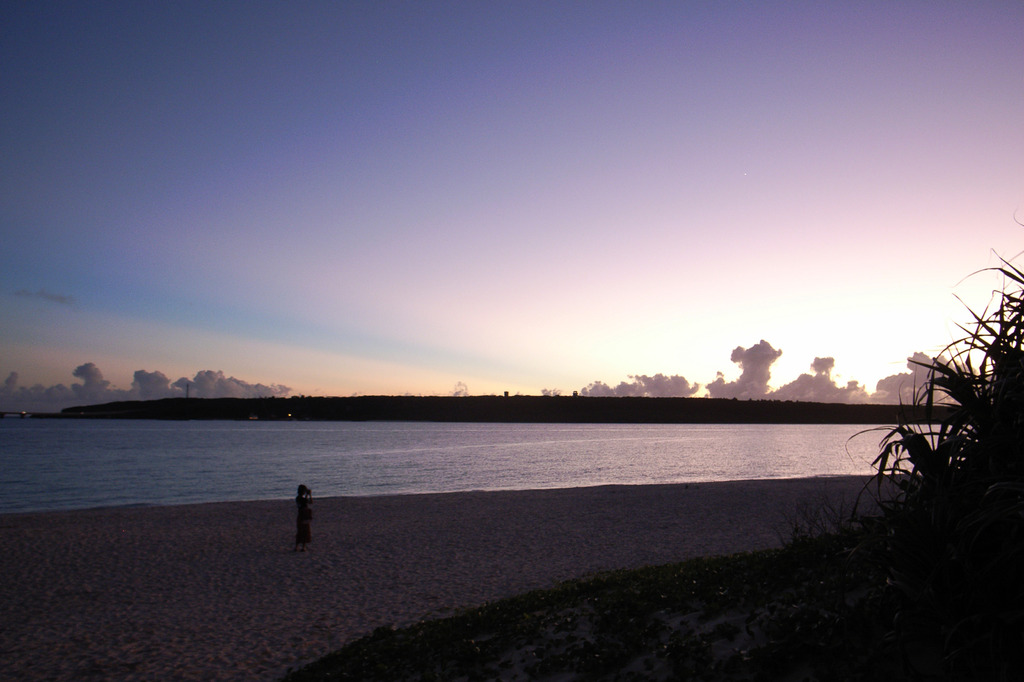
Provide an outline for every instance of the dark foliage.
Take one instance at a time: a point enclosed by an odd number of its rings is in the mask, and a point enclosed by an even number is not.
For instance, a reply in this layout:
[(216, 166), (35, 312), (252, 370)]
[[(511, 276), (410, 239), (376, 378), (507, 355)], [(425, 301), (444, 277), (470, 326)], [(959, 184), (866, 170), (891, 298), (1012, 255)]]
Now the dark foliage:
[(879, 481), (894, 483), (899, 492), (885, 510), (884, 520), (878, 525), (879, 557), (887, 569), (888, 584), (898, 606), (892, 632), (910, 671), (920, 679), (997, 680), (1019, 679), (1024, 662), (1024, 444), (1024, 273), (1006, 263), (1000, 270), (1009, 283), (995, 308), (975, 316), (965, 335), (931, 362), (929, 381), (918, 391), (917, 407), (925, 412), (924, 420), (903, 420), (888, 436), (877, 462)]
[(694, 560), (685, 563), (609, 573), (500, 601), (450, 617), (401, 629), (381, 628), (286, 678), (290, 682), (321, 680), (480, 680), (500, 679), (619, 680), (665, 679), (724, 680), (773, 680), (797, 674), (796, 679), (846, 680), (896, 679), (891, 653), (878, 645), (886, 604), (872, 588), (880, 579), (870, 564), (848, 555), (859, 536), (845, 533), (800, 538), (785, 549)]
[(469, 397), (360, 396), (352, 397), (232, 398), (208, 399), (169, 398), (160, 400), (119, 402), (68, 408), (54, 417), (77, 418), (162, 419), (232, 419), (295, 420), (474, 422), (516, 423), (783, 423), (806, 424), (892, 424), (898, 417), (901, 407), (893, 405), (820, 403), (762, 400), (748, 401), (701, 398), (599, 397), (565, 396), (477, 396)]

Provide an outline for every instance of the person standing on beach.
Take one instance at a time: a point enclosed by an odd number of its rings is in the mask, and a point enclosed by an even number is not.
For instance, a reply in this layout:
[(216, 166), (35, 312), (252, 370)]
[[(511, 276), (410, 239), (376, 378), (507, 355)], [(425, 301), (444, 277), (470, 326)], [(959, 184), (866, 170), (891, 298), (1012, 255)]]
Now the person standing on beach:
[(311, 542), (312, 499), (311, 490), (304, 485), (299, 485), (296, 500), (298, 509), (297, 518), (297, 527), (294, 551), (299, 551), (301, 546), (301, 551), (306, 551), (306, 545)]

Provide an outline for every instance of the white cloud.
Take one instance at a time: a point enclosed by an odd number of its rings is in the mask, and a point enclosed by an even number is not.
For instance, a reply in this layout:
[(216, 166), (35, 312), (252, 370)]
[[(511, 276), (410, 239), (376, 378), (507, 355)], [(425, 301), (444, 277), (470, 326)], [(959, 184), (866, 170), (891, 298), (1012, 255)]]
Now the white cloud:
[[(126, 400), (147, 400), (174, 397), (221, 398), (283, 397), (292, 391), (285, 385), (253, 383), (227, 375), (221, 370), (201, 370), (191, 379), (182, 377), (173, 382), (161, 371), (135, 370), (130, 389), (120, 389), (111, 384), (94, 363), (88, 362), (75, 367), (72, 374), (80, 383), (65, 384), (21, 386), (19, 374), (11, 371), (0, 387), (0, 409), (7, 411), (57, 412), (66, 407)], [(839, 386), (831, 376), (836, 363), (833, 357), (815, 357), (810, 364), (811, 373), (801, 374), (797, 379), (773, 391), (769, 386), (772, 365), (783, 353), (764, 340), (748, 348), (736, 347), (730, 357), (741, 369), (740, 378), (728, 383), (720, 371), (715, 381), (707, 385), (708, 394), (714, 398), (765, 399), (823, 402), (908, 404), (914, 401), (914, 392), (927, 381), (928, 369), (917, 363), (931, 364), (931, 357), (916, 352), (908, 361), (908, 372), (890, 376), (878, 381), (873, 394), (855, 380)], [(701, 385), (680, 375), (629, 375), (627, 380), (613, 386), (601, 381), (595, 381), (579, 391), (582, 396), (673, 397), (692, 397), (700, 391)], [(460, 380), (449, 393), (453, 396), (469, 396), (468, 385)], [(544, 389), (543, 395), (561, 395), (560, 389)]]
[(168, 397), (173, 393), (169, 378), (160, 371), (149, 372), (141, 369), (135, 372), (133, 376), (132, 391), (142, 400), (147, 400)]
[(872, 402), (896, 404), (910, 404), (914, 402), (916, 392), (927, 383), (929, 372), (928, 366), (932, 364), (932, 358), (924, 353), (916, 352), (908, 360), (907, 365), (909, 372), (889, 376), (877, 381), (875, 392), (872, 397)]
[(282, 385), (251, 384), (235, 377), (227, 377), (222, 371), (204, 370), (197, 373), (191, 382), (183, 377), (174, 382), (172, 388), (183, 394), (187, 389), (192, 397), (203, 398), (249, 398), (287, 395), (291, 389)]
[[(747, 349), (739, 345), (732, 351), (731, 360), (742, 368), (740, 378), (728, 383), (721, 371), (707, 387), (708, 395), (713, 398), (764, 399), (858, 404), (867, 402), (888, 404), (913, 403), (915, 389), (919, 389), (927, 379), (928, 370), (915, 363), (930, 363), (931, 359), (923, 353), (916, 353), (908, 361), (909, 372), (890, 376), (879, 381), (873, 394), (856, 380), (850, 380), (844, 385), (837, 384), (832, 375), (836, 362), (833, 357), (815, 357), (810, 365), (811, 373), (805, 373), (777, 389), (770, 388), (771, 368), (783, 351), (774, 348), (765, 339)], [(688, 397), (696, 394), (701, 385), (689, 382), (683, 377), (658, 374), (652, 377), (644, 375), (630, 377), (631, 381), (612, 386), (602, 381), (595, 381), (580, 391), (581, 395), (593, 397), (624, 396), (669, 397), (673, 396)]]
[(104, 378), (99, 368), (90, 362), (78, 366), (71, 374), (82, 383), (74, 383), (69, 387), (61, 384), (45, 387), (39, 384), (28, 387), (19, 385), (18, 372), (11, 372), (0, 387), (0, 409), (7, 411), (56, 412), (67, 407), (127, 400), (146, 400), (185, 396), (187, 391), (190, 396), (200, 398), (219, 398), (226, 397), (245, 398), (274, 396), (281, 397), (290, 393), (291, 388), (278, 384), (255, 384), (233, 377), (226, 376), (223, 371), (204, 370), (197, 373), (193, 379), (181, 378), (171, 383), (167, 376), (158, 371), (137, 370), (133, 376), (132, 388), (126, 390), (117, 388)]
[(795, 380), (770, 393), (773, 399), (815, 402), (846, 403), (861, 403), (868, 402), (870, 397), (865, 388), (856, 381), (850, 381), (844, 386), (837, 385), (832, 378), (831, 373), (836, 361), (831, 357), (816, 357), (810, 366), (814, 374), (802, 374)]
[(768, 342), (762, 339), (759, 343), (746, 349), (741, 346), (735, 347), (730, 359), (741, 367), (741, 376), (735, 381), (727, 383), (720, 372), (715, 380), (706, 387), (711, 398), (725, 398), (756, 399), (766, 397), (769, 392), (770, 367), (782, 354), (782, 350), (773, 348)]
[(667, 376), (659, 373), (653, 376), (643, 375), (629, 375), (631, 382), (621, 382), (614, 388), (600, 381), (595, 381), (580, 391), (580, 395), (593, 397), (614, 396), (639, 397), (689, 397), (695, 394), (701, 386), (696, 383), (691, 383), (684, 377), (680, 375)]

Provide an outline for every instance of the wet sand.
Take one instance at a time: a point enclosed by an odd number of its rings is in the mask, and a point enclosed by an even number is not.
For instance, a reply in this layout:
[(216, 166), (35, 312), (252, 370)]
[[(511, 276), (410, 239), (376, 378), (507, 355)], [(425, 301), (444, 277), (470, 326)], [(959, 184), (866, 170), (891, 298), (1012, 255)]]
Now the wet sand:
[(799, 508), (831, 497), (850, 507), (864, 485), (861, 477), (711, 483), (314, 499), (313, 540), (308, 552), (293, 552), (295, 503), (290, 500), (0, 515), (0, 680), (273, 680), (380, 626), (406, 624), (601, 571), (779, 546)]

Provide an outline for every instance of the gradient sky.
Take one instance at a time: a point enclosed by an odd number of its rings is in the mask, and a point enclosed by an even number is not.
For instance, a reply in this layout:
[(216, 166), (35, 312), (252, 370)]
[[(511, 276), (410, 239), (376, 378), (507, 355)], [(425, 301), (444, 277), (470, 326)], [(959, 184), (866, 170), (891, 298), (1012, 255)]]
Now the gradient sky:
[(0, 11), (0, 375), (17, 372), (21, 384), (71, 384), (74, 367), (92, 361), (115, 387), (130, 388), (134, 370), (161, 371), (172, 379), (210, 368), (253, 382), (287, 385), (294, 394), (446, 394), (461, 381), (471, 394), (571, 392), (598, 380), (614, 385), (631, 375), (665, 373), (703, 384), (740, 374), (729, 354), (764, 340), (784, 352), (770, 370), (775, 388), (805, 373), (816, 357), (835, 357), (834, 379), (867, 385), (906, 369), (906, 358), (917, 351), (934, 354), (954, 337), (966, 304), (980, 309), (1000, 282), (994, 275), (968, 276), (1024, 248), (1024, 6), (1017, 2), (617, 2), (203, 2), (5, 3)]

